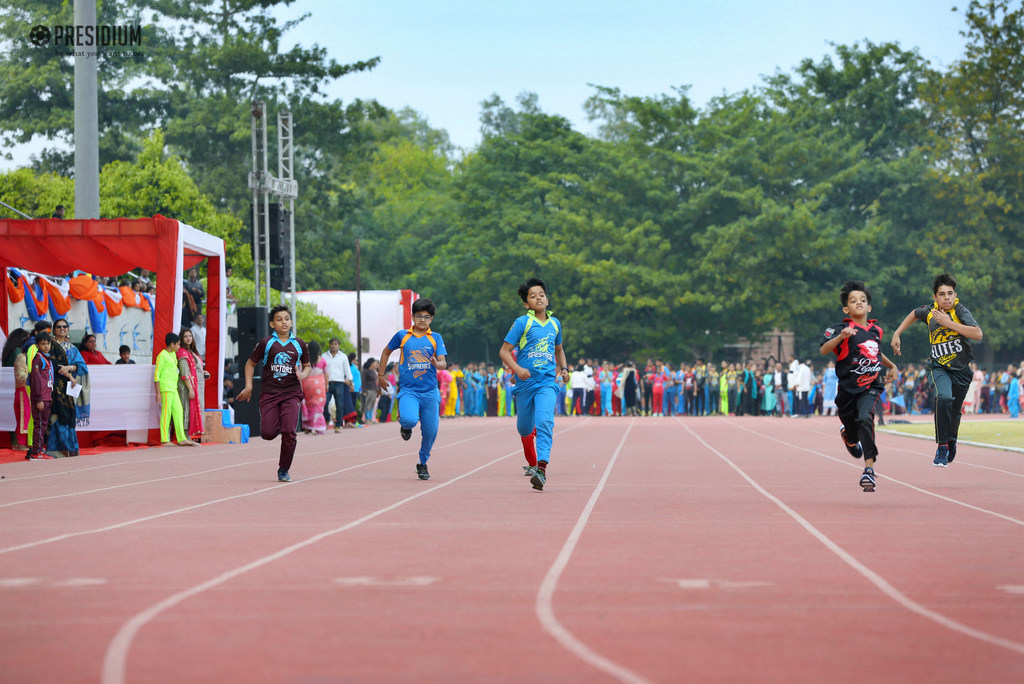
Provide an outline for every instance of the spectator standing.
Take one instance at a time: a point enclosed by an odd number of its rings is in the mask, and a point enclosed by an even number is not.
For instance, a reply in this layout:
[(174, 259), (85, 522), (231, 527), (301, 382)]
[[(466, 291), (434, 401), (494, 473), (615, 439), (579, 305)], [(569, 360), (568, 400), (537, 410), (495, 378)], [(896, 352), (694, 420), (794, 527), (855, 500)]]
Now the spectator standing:
[(195, 344), (198, 354), (205, 362), (207, 329), (205, 323), (205, 316), (200, 313), (195, 316), (191, 329)]
[(50, 356), (51, 342), (48, 334), (42, 333), (37, 336), (36, 343), (37, 352), (34, 356), (28, 376), (28, 382), (33, 418), (34, 430), (33, 441), (26, 458), (32, 460), (54, 458), (44, 451), (48, 440), (49, 416), (55, 375), (53, 363)]
[(838, 377), (835, 368), (835, 361), (830, 359), (828, 365), (824, 371), (823, 376), (823, 396), (822, 411), (824, 415), (832, 415), (832, 411), (837, 411), (836, 399), (838, 391)]
[(13, 433), (11, 443), (14, 450), (27, 451), (28, 447), (28, 432), (30, 419), (32, 415), (32, 406), (29, 392), (27, 392), (29, 368), (27, 364), (27, 358), (21, 347), (32, 335), (26, 330), (20, 328), (12, 331), (3, 347), (2, 362), (2, 367), (13, 367), (15, 379), (14, 405), (15, 429)]
[[(76, 456), (80, 453), (76, 430), (79, 414), (79, 409), (74, 398), (68, 395), (69, 384), (73, 387), (79, 382), (74, 378), (88, 376), (88, 367), (78, 349), (72, 343), (69, 337), (69, 325), (66, 319), (61, 318), (54, 321), (53, 328), (53, 343), (51, 347), (51, 357), (54, 363), (55, 378), (53, 388), (50, 420), (51, 424), (48, 439), (47, 450), (52, 454)], [(88, 403), (82, 407), (83, 414), (88, 416)]]
[(351, 424), (357, 427), (362, 427), (362, 418), (360, 414), (363, 403), (362, 396), (362, 374), (356, 362), (357, 356), (355, 352), (350, 352), (348, 356), (350, 375), (352, 379), (352, 392), (353, 410), (357, 413)]
[(310, 341), (307, 345), (311, 370), (309, 374), (301, 383), (304, 398), (300, 407), (303, 431), (307, 434), (321, 435), (326, 433), (327, 427), (327, 422), (323, 414), (326, 403), (327, 393), (326, 368), (327, 364), (321, 353), (319, 345), (316, 341)]
[(334, 425), (335, 432), (340, 432), (342, 428), (355, 418), (355, 412), (354, 403), (351, 397), (352, 385), (352, 379), (351, 366), (348, 360), (348, 356), (340, 351), (340, 340), (336, 337), (330, 339), (328, 352), (323, 355), (327, 368), (326, 373), (328, 385), (324, 413), (325, 421), (330, 425), (330, 403), (334, 401), (335, 416)]
[(369, 358), (364, 364), (362, 374), (362, 385), (364, 389), (364, 422), (369, 423), (376, 422), (375, 413), (378, 401), (379, 392), (378, 361), (373, 358)]
[(204, 434), (203, 414), (204, 406), (203, 393), (205, 385), (205, 378), (209, 376), (198, 353), (191, 329), (187, 328), (182, 330), (179, 336), (179, 345), (176, 351), (176, 361), (179, 373), (179, 379), (177, 387), (179, 398), (183, 408), (183, 423), (187, 435), (192, 441), (199, 442)]

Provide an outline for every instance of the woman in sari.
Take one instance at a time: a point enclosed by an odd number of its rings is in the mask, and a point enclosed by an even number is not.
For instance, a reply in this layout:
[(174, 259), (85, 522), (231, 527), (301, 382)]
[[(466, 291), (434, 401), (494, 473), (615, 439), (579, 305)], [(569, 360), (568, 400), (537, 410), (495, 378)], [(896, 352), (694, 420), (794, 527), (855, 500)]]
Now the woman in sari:
[(31, 414), (31, 407), (28, 393), (25, 389), (27, 383), (29, 370), (26, 357), (21, 348), (31, 335), (28, 331), (20, 328), (11, 332), (3, 349), (2, 358), (2, 366), (14, 368), (15, 381), (14, 404), (15, 430), (12, 434), (11, 445), (14, 450), (28, 451), (28, 425)]
[(311, 372), (301, 383), (304, 399), (301, 404), (301, 416), (303, 429), (306, 434), (326, 434), (327, 424), (324, 415), (324, 409), (326, 405), (327, 379), (326, 371), (327, 367), (326, 361), (321, 355), (319, 344), (315, 341), (311, 341), (307, 344), (311, 368)]
[(79, 456), (79, 445), (76, 430), (78, 419), (78, 411), (75, 398), (68, 395), (68, 388), (79, 384), (75, 377), (83, 378), (88, 376), (88, 367), (78, 349), (69, 339), (69, 325), (66, 319), (58, 318), (53, 323), (53, 343), (51, 347), (51, 356), (55, 371), (50, 420), (51, 425), (48, 439), (47, 452), (55, 456)]
[(192, 441), (200, 442), (204, 432), (203, 417), (205, 379), (210, 375), (204, 368), (202, 359), (197, 351), (193, 334), (190, 328), (184, 328), (179, 335), (181, 343), (177, 352), (179, 376), (178, 391), (184, 411), (183, 421), (186, 427), (186, 434)]

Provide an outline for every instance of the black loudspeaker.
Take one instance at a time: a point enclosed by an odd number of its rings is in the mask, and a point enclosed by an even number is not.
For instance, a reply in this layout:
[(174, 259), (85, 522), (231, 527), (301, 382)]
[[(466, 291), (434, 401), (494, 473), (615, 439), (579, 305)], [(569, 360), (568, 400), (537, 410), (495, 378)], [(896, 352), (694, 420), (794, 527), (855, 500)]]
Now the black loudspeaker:
[[(269, 203), (268, 208), (270, 240), (269, 251), (265, 252), (263, 248), (265, 241), (265, 232), (263, 224), (264, 204), (257, 204), (258, 236), (261, 254), (269, 254), (270, 272), (270, 283), (271, 287), (280, 291), (289, 290), (291, 282), (290, 275), (290, 243), (289, 239), (290, 219), (290, 213), (279, 203)], [(252, 224), (253, 211), (250, 203), (249, 221), (250, 225), (249, 244), (252, 243)]]
[[(240, 379), (236, 388), (239, 392), (244, 386), (245, 366), (258, 341), (270, 335), (267, 307), (239, 307), (237, 311), (238, 323), (237, 329), (238, 343), (238, 364)], [(253, 392), (248, 402), (234, 401), (235, 424), (247, 424), (250, 428), (250, 439), (258, 437), (260, 433), (259, 399), (260, 395), (262, 366), (258, 364), (254, 370), (253, 385)]]
[[(260, 418), (259, 403), (261, 387), (261, 379), (254, 376), (253, 383), (253, 391), (248, 401), (244, 402), (237, 400), (233, 403), (235, 424), (244, 424), (249, 426), (250, 430), (250, 439), (257, 439), (260, 435)], [(240, 383), (239, 391), (244, 385), (244, 378)]]
[[(238, 357), (239, 371), (241, 374), (244, 366), (256, 345), (260, 340), (270, 335), (270, 331), (268, 319), (268, 308), (262, 307), (239, 307), (237, 311), (238, 322), (237, 327)], [(257, 367), (255, 372), (257, 376), (262, 372), (262, 368)]]

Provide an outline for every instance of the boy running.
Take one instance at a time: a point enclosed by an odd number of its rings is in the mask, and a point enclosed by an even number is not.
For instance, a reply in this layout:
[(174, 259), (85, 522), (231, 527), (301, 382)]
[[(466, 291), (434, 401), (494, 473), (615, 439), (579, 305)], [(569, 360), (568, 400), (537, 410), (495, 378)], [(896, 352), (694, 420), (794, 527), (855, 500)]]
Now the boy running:
[(531, 477), (531, 485), (541, 491), (546, 483), (546, 468), (550, 460), (554, 422), (555, 404), (557, 398), (556, 369), (561, 373), (564, 383), (569, 380), (569, 372), (562, 344), (562, 329), (559, 321), (547, 313), (548, 303), (546, 285), (543, 280), (533, 277), (520, 285), (518, 292), (528, 312), (515, 320), (504, 340), (498, 355), (517, 377), (514, 393), (516, 398), (518, 432), (524, 440), (536, 430), (536, 468)]
[(918, 320), (927, 322), (932, 353), (927, 363), (936, 401), (934, 417), (937, 447), (933, 465), (944, 468), (954, 460), (962, 409), (973, 375), (970, 365), (973, 357), (970, 340), (981, 341), (984, 333), (971, 313), (957, 298), (955, 278), (943, 272), (933, 280), (933, 303), (919, 307), (911, 311), (893, 334), (891, 345), (896, 355), (901, 355), (901, 333)]
[[(438, 431), (441, 406), (441, 396), (438, 384), (438, 371), (447, 368), (445, 345), (441, 335), (431, 330), (430, 324), (437, 310), (431, 299), (421, 298), (412, 303), (413, 326), (407, 330), (401, 330), (395, 333), (380, 355), (380, 365), (386, 366), (392, 351), (400, 350), (397, 400), (401, 438), (408, 441), (416, 424), (420, 422), (421, 442), (416, 472), (420, 480), (429, 480), (430, 476), (427, 465)], [(384, 392), (390, 388), (385, 374), (379, 374), (377, 383)]]
[(279, 482), (291, 482), (289, 470), (292, 463), (296, 444), (296, 433), (300, 412), (300, 405), (304, 397), (301, 382), (312, 372), (306, 343), (294, 335), (289, 307), (281, 305), (273, 308), (269, 314), (269, 323), (274, 334), (258, 341), (244, 368), (245, 388), (236, 396), (236, 401), (248, 401), (252, 395), (254, 371), (258, 363), (262, 365), (262, 383), (259, 401), (261, 434), (262, 439), (270, 441), (280, 435), (281, 440), (278, 475)]
[(866, 318), (871, 309), (871, 293), (862, 281), (850, 280), (843, 285), (840, 294), (843, 311), (849, 317), (825, 330), (820, 348), (822, 356), (835, 352), (837, 357), (835, 370), (838, 378), (838, 389), (836, 398), (837, 414), (842, 423), (840, 435), (847, 450), (855, 458), (864, 457), (865, 467), (859, 483), (865, 492), (875, 492), (876, 479), (873, 468), (878, 452), (874, 437), (874, 407), (884, 385), (881, 373), (882, 366), (889, 368), (885, 382), (895, 378), (896, 365), (879, 351), (883, 332), (873, 319)]

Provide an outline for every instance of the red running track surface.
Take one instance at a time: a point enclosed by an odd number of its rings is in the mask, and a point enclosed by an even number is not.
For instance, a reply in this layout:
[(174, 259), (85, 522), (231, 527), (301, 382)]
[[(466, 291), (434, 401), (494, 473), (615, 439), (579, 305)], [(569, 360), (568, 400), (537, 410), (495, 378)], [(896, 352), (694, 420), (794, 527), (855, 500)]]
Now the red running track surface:
[(949, 469), (932, 467), (930, 442), (882, 434), (876, 493), (861, 492), (858, 463), (845, 454), (835, 419), (709, 418), (558, 418), (548, 487), (537, 493), (522, 474), (521, 445), (512, 420), (473, 418), (443, 421), (426, 483), (415, 478), (417, 435), (403, 443), (394, 424), (300, 439), (290, 484), (276, 483), (277, 442), (144, 450), (0, 465), (0, 677), (4, 682), (599, 682), (760, 681), (799, 682), (1007, 682), (1024, 680), (1024, 454), (963, 446)]

